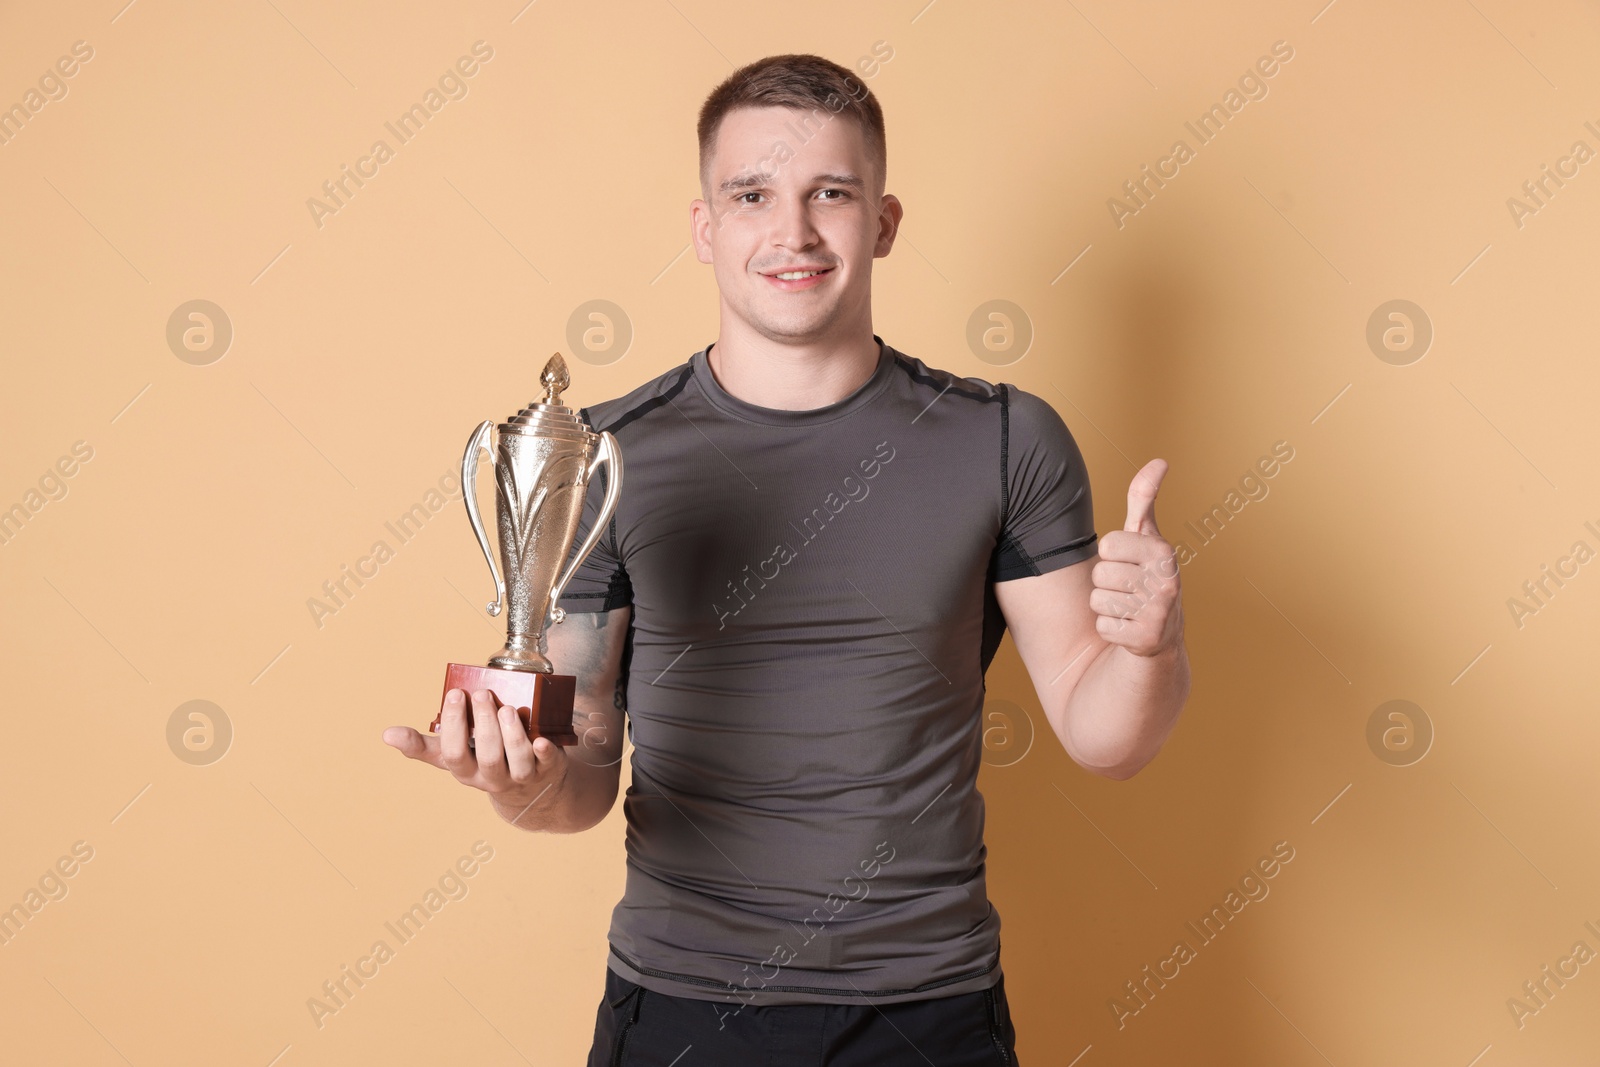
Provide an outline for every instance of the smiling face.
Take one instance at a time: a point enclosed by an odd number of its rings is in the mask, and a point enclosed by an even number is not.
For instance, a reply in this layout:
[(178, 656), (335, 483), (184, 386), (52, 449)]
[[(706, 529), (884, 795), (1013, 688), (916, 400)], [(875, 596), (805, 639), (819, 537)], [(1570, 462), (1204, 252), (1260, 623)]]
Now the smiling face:
[(898, 199), (882, 193), (884, 175), (871, 156), (860, 126), (851, 116), (783, 107), (742, 107), (729, 112), (719, 125), (712, 157), (706, 162), (702, 198), (692, 204), (692, 235), (700, 261), (712, 264), (720, 292), (724, 332), (742, 325), (762, 337), (785, 345), (848, 340), (870, 330), (871, 260), (889, 254), (902, 212)]

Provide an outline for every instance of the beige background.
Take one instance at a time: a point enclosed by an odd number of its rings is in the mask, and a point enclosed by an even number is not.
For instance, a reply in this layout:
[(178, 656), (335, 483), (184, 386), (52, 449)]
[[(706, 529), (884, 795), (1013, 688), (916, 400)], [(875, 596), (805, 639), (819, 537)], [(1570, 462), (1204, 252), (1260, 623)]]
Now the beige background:
[[(0, 951), (0, 1059), (21, 1064), (579, 1063), (588, 1046), (623, 864), (621, 807), (595, 831), (568, 838), (514, 832), (476, 795), (380, 744), (383, 726), (431, 719), (446, 660), (480, 661), (497, 646), (485, 567), (455, 499), (402, 547), (384, 529), (455, 466), (471, 427), (521, 407), (580, 304), (615, 301), (635, 333), (623, 359), (572, 365), (579, 405), (626, 392), (716, 338), (714, 279), (685, 249), (699, 101), (734, 66), (773, 52), (814, 51), (847, 64), (888, 46), (868, 82), (887, 110), (891, 188), (908, 207), (901, 246), (878, 266), (875, 329), (902, 350), (957, 373), (1013, 382), (1054, 402), (1085, 450), (1102, 532), (1121, 527), (1128, 478), (1152, 455), (1172, 462), (1156, 516), (1176, 540), (1281, 439), (1295, 457), (1183, 570), (1194, 692), (1180, 728), (1155, 764), (1122, 784), (1086, 775), (1046, 732), (1024, 743), (1039, 706), (1009, 642), (990, 671), (989, 870), (1024, 1063), (1556, 1065), (1589, 1061), (1600, 1039), (1600, 965), (1587, 965), (1519, 1028), (1506, 1002), (1600, 927), (1594, 697), (1600, 572), (1587, 565), (1518, 628), (1506, 602), (1580, 540), (1600, 550), (1592, 319), (1600, 164), (1590, 163), (1519, 228), (1505, 202), (1600, 124), (1600, 10), (1578, 0), (1178, 4), (831, 3), (760, 8), (705, 0), (433, 4), (9, 3), (0, 15), (0, 106), (18, 102), (81, 39), (94, 54), (0, 151), (0, 314), (5, 322), (0, 509), (20, 503), (80, 440), (94, 453), (0, 550), (7, 702), (0, 907), (21, 901), (78, 841), (94, 854)], [(1295, 57), (1122, 229), (1105, 204), (1135, 177), (1280, 39)], [(306, 1004), (481, 839), (494, 858), (336, 1014), (315, 1025)], [(1281, 840), (1296, 851), (1269, 887), (1121, 1028), (1108, 1005)], [(1436, 332), (1426, 356), (1404, 367), (1381, 361), (1364, 339), (1370, 315), (1394, 298), (1419, 304)], [(1023, 358), (994, 367), (966, 345), (968, 316), (992, 298), (1021, 306), (1035, 334)], [(196, 298), (221, 306), (235, 334), (222, 359), (194, 366), (167, 345), (168, 317)], [(194, 766), (168, 746), (167, 722), (189, 700), (213, 701), (234, 731), (224, 759)], [(494, 54), (409, 144), (383, 130), (480, 39)], [(1420, 706), (1435, 734), (1427, 754), (1368, 747), (1367, 720), (1393, 698)], [(305, 202), (382, 137), (396, 154), (320, 229)], [(306, 602), (382, 538), (395, 556), (320, 628)]]

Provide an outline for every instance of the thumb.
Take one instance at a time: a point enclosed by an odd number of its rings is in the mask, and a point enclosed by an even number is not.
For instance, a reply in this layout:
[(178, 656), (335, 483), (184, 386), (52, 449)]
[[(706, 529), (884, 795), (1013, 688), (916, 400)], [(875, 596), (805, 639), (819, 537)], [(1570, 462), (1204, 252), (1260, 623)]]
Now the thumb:
[(1155, 521), (1154, 506), (1160, 484), (1168, 470), (1167, 461), (1158, 458), (1150, 461), (1134, 476), (1128, 491), (1128, 510), (1124, 531), (1160, 535)]
[(438, 766), (438, 741), (434, 738), (434, 744), (428, 745), (429, 739), (408, 726), (391, 726), (384, 733), (384, 744), (398, 750), (408, 757)]

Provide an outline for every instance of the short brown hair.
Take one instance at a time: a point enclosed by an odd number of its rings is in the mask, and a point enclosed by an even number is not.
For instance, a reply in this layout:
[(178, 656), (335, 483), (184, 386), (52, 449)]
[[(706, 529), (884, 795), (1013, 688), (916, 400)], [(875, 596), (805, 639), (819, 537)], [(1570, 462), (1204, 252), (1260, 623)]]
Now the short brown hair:
[(739, 108), (782, 106), (814, 112), (825, 108), (824, 120), (845, 113), (856, 121), (866, 140), (869, 158), (876, 165), (880, 184), (886, 177), (886, 142), (883, 113), (879, 102), (866, 85), (846, 68), (814, 54), (785, 54), (763, 58), (738, 69), (708, 95), (700, 111), (697, 126), (701, 183), (704, 190), (708, 179), (708, 168), (721, 122), (729, 112)]

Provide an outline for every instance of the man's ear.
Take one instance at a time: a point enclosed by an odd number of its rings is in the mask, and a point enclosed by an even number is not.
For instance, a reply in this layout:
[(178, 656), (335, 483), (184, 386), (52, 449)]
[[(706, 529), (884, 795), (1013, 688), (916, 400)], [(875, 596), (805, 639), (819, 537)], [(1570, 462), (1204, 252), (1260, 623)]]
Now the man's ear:
[(712, 246), (710, 240), (710, 229), (716, 223), (709, 206), (704, 199), (696, 199), (691, 204), (691, 240), (694, 245), (698, 261), (708, 264), (713, 262)]
[(892, 194), (886, 194), (881, 198), (879, 210), (879, 229), (874, 251), (874, 258), (886, 257), (892, 249), (904, 212), (903, 204)]

